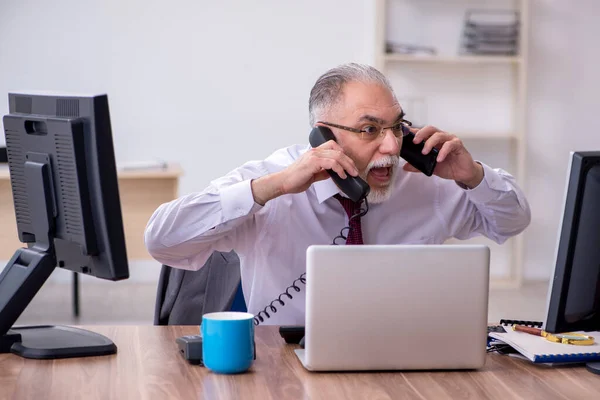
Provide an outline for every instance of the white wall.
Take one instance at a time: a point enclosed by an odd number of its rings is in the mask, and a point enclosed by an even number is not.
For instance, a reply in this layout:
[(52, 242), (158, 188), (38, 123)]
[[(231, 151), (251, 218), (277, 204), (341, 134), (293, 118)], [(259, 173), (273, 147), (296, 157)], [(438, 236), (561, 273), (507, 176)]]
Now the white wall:
[[(288, 2), (273, 0), (223, 0), (219, 1), (175, 0), (169, 2), (152, 0), (52, 0), (0, 0), (0, 116), (8, 112), (7, 92), (13, 90), (46, 90), (89, 93), (108, 92), (117, 162), (140, 161), (157, 158), (180, 162), (186, 172), (180, 185), (181, 194), (202, 189), (213, 179), (224, 174), (247, 160), (263, 158), (276, 149), (294, 143), (305, 143), (308, 135), (308, 96), (312, 84), (321, 73), (332, 66), (349, 61), (372, 63), (374, 34), (373, 6), (369, 0), (344, 0), (343, 7), (335, 0), (312, 0)], [(138, 261), (130, 265), (132, 279), (146, 281), (156, 279), (158, 263)], [(57, 270), (52, 278), (60, 282), (71, 278), (66, 271)]]
[[(180, 161), (186, 172), (181, 185), (182, 194), (201, 189), (211, 180), (247, 160), (265, 157), (274, 149), (293, 143), (305, 142), (308, 130), (307, 103), (309, 91), (316, 78), (329, 67), (348, 61), (374, 62), (374, 6), (371, 0), (235, 1), (174, 0), (170, 1), (131, 0), (94, 2), (90, 0), (0, 0), (0, 114), (7, 113), (7, 91), (24, 89), (109, 93), (117, 162), (158, 158)], [(527, 193), (533, 209), (533, 222), (526, 234), (526, 279), (547, 279), (552, 267), (569, 150), (578, 149), (600, 149), (600, 136), (593, 130), (600, 79), (595, 71), (599, 57), (595, 46), (600, 29), (591, 19), (600, 9), (600, 3), (593, 0), (579, 0), (576, 5), (558, 0), (531, 0), (531, 32)]]
[(0, 112), (7, 112), (6, 91), (24, 88), (67, 91), (106, 92), (109, 98), (117, 161), (136, 161), (154, 158), (180, 161), (186, 172), (181, 184), (182, 193), (201, 189), (212, 179), (221, 175), (248, 159), (264, 158), (273, 150), (291, 143), (305, 142), (308, 132), (308, 94), (314, 80), (329, 67), (348, 61), (371, 62), (373, 34), (370, 0), (362, 0), (334, 1), (315, 0), (287, 2), (272, 0), (246, 1), (242, 0), (212, 1), (184, 0), (165, 1), (127, 0), (95, 2), (89, 0), (19, 1), (13, 0), (0, 6)]
[(563, 195), (570, 150), (600, 150), (600, 134), (598, 130), (598, 119), (600, 79), (597, 66), (600, 62), (600, 54), (597, 43), (600, 32), (597, 16), (600, 11), (600, 2), (593, 0), (581, 0), (570, 2), (555, 0), (532, 0), (532, 11), (530, 51), (528, 118), (528, 141), (527, 164), (528, 173), (527, 192), (533, 211), (533, 222), (526, 232), (526, 264), (525, 277), (531, 279), (549, 278), (554, 262), (556, 241), (563, 204)]

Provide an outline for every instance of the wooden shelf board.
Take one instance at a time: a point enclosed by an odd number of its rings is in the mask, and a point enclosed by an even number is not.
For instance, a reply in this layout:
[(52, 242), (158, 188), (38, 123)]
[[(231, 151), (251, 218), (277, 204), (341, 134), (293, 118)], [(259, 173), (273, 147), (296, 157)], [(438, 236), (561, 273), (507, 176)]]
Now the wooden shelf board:
[(517, 134), (508, 132), (504, 133), (500, 132), (499, 133), (491, 132), (486, 133), (486, 132), (479, 133), (475, 132), (451, 132), (461, 139), (468, 140), (518, 140)]
[(477, 56), (473, 55), (457, 56), (439, 56), (435, 55), (431, 56), (427, 55), (408, 55), (400, 54), (386, 53), (382, 56), (385, 61), (392, 62), (420, 63), (439, 64), (513, 64), (517, 65), (521, 62), (521, 58), (518, 56)]

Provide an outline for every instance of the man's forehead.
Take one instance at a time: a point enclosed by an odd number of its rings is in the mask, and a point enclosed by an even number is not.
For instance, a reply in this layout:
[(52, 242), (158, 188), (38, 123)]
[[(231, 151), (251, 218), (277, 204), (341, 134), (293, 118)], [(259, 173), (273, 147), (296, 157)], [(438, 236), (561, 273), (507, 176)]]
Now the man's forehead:
[[(383, 113), (378, 113), (377, 115), (370, 113), (364, 113), (362, 114), (358, 113), (358, 121), (369, 121), (373, 122), (382, 123), (389, 122), (389, 118), (385, 118), (386, 116), (380, 115)], [(399, 119), (401, 119), (405, 115), (404, 111), (400, 108), (393, 107), (395, 108), (392, 111), (384, 113), (390, 115), (394, 122)]]
[(329, 115), (334, 119), (341, 121), (345, 121), (349, 123), (370, 122), (377, 123), (381, 125), (386, 124), (391, 124), (399, 120), (404, 116), (404, 112), (397, 102), (395, 105), (386, 107), (359, 107), (355, 108), (345, 107), (335, 107)]
[(354, 109), (347, 109), (345, 115), (354, 121), (359, 122), (372, 122), (382, 124), (393, 123), (400, 119), (404, 116), (404, 112), (397, 102), (391, 105), (380, 107), (358, 107)]

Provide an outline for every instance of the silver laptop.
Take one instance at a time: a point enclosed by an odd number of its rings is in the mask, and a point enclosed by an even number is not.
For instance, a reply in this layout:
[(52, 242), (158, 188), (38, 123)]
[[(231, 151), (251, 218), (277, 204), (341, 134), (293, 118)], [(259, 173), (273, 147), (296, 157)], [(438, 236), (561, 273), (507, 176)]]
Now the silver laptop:
[(307, 272), (305, 349), (295, 350), (304, 367), (314, 371), (373, 370), (475, 369), (484, 366), (486, 351), (490, 251), (485, 245), (391, 245), (323, 246), (310, 246), (307, 251)]

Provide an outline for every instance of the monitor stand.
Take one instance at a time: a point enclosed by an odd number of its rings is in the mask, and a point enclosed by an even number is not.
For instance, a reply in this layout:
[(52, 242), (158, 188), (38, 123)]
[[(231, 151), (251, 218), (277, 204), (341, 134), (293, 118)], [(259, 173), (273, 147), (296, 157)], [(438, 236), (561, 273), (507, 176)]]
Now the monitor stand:
[(592, 373), (600, 375), (600, 362), (592, 362), (586, 364), (586, 369)]
[(34, 243), (30, 243), (28, 248), (18, 249), (0, 275), (0, 353), (11, 352), (26, 358), (48, 359), (108, 355), (116, 353), (117, 349), (114, 343), (104, 336), (88, 331), (76, 328), (57, 326), (12, 327), (15, 322), (55, 269), (57, 262), (54, 249), (54, 222), (48, 158), (32, 154), (25, 166), (28, 194), (32, 212)]
[(3, 352), (10, 352), (25, 358), (38, 359), (51, 359), (96, 356), (115, 354), (117, 350), (116, 345), (109, 339), (102, 335), (82, 329), (64, 326), (46, 325), (42, 326), (14, 327), (0, 339), (0, 347)]
[(96, 333), (72, 327), (47, 325), (43, 326), (13, 327), (12, 325), (21, 314), (47, 279), (55, 267), (52, 256), (26, 248), (18, 250), (0, 275), (0, 315), (4, 318), (0, 318), (0, 332), (6, 332), (0, 339), (0, 353), (6, 353), (10, 352), (25, 358), (44, 359), (50, 359), (107, 355), (116, 353), (117, 349), (114, 343), (106, 337)]

